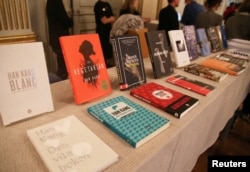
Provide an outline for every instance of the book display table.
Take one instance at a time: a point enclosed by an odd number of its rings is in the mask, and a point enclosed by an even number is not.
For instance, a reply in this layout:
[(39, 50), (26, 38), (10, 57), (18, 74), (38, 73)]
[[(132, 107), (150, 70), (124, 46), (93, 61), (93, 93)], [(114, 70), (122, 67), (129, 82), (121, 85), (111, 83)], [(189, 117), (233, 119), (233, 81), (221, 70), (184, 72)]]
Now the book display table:
[[(115, 67), (108, 70), (113, 90), (111, 94), (98, 100), (92, 102), (79, 105), (75, 105), (69, 80), (55, 83), (51, 85), (51, 89), (54, 103), (55, 111), (51, 113), (42, 114), (38, 116), (15, 123), (4, 127), (0, 120), (0, 171), (7, 172), (15, 171), (16, 172), (43, 172), (47, 171), (46, 167), (39, 155), (27, 137), (26, 131), (30, 129), (59, 119), (71, 115), (75, 115), (79, 119), (116, 152), (119, 154), (119, 161), (107, 168), (105, 171), (110, 172), (118, 171), (139, 172), (163, 171), (176, 172), (180, 171), (187, 172), (192, 170), (200, 154), (201, 154), (214, 143), (225, 126), (228, 120), (233, 116), (234, 112), (250, 90), (250, 67), (238, 76), (229, 76), (220, 83), (215, 82), (184, 72), (183, 68), (179, 69), (175, 69), (174, 73), (187, 76), (192, 78), (212, 85), (216, 87), (208, 96), (203, 96), (185, 89), (166, 82), (166, 77), (158, 79), (154, 79), (151, 63), (149, 57), (145, 59), (145, 69), (147, 76), (147, 82), (152, 81), (184, 93), (199, 99), (200, 103), (186, 115), (181, 120), (160, 110), (129, 95), (129, 91), (119, 91), (118, 80)], [(171, 121), (170, 126), (158, 135), (140, 147), (135, 149), (89, 114), (88, 115), (87, 108), (99, 102), (115, 97), (122, 95), (167, 118)], [(201, 57), (194, 62), (202, 61), (206, 58)]]

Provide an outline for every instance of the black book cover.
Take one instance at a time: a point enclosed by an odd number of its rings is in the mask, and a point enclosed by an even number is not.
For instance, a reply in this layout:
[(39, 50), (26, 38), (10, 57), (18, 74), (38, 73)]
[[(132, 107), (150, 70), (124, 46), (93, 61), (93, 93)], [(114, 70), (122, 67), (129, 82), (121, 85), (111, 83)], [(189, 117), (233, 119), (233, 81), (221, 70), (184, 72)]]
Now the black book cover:
[(222, 50), (222, 47), (221, 47), (219, 35), (217, 34), (216, 27), (209, 27), (208, 29), (207, 27), (207, 32), (208, 38), (211, 44), (211, 49), (213, 53), (217, 52)]
[(118, 77), (119, 80), (120, 90), (124, 90), (135, 87), (144, 83), (146, 83), (146, 78), (143, 60), (141, 52), (140, 44), (139, 39), (137, 35), (125, 35), (121, 36), (118, 36), (111, 38), (111, 41), (113, 49), (113, 55), (115, 60)]
[(146, 32), (145, 35), (148, 47), (150, 58), (152, 65), (154, 76), (155, 78), (159, 78), (163, 76), (167, 76), (173, 73), (174, 71), (173, 66), (170, 55), (170, 48), (167, 42), (166, 33), (165, 31), (161, 30), (159, 31), (154, 31)]

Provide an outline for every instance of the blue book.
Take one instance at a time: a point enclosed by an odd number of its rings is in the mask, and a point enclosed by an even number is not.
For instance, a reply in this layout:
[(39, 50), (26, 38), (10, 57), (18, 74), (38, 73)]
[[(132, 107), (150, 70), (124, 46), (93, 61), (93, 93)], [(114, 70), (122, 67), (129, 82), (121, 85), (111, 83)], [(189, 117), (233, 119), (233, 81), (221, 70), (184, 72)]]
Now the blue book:
[(170, 121), (166, 118), (159, 115), (147, 109), (123, 96), (120, 96), (113, 98), (97, 104), (88, 108), (88, 112), (118, 135), (127, 142), (135, 148), (140, 146), (161, 132), (169, 126)]
[(207, 36), (206, 30), (203, 28), (198, 28), (200, 29), (196, 29), (196, 35), (198, 44), (200, 48), (200, 52), (201, 56), (206, 56), (211, 54), (211, 46)]

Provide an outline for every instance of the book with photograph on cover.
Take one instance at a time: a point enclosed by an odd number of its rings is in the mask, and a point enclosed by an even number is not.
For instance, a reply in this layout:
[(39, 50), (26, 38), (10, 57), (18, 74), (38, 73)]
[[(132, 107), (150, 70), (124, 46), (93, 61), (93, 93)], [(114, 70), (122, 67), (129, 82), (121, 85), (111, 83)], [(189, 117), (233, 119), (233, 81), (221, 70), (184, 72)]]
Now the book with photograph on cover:
[(228, 73), (216, 70), (199, 64), (195, 63), (189, 65), (184, 68), (184, 71), (195, 75), (204, 78), (217, 82), (220, 82), (224, 80), (228, 75)]
[(154, 82), (150, 82), (143, 85), (139, 87), (135, 88), (130, 91), (130, 95), (131, 95), (137, 98), (170, 114), (178, 118), (182, 118), (184, 116), (199, 103), (199, 100), (195, 98), (190, 96), (161, 85)]
[(43, 45), (42, 42), (35, 42), (33, 43), (26, 43), (3, 45), (0, 46), (1, 57), (0, 70), (1, 85), (0, 94), (0, 112), (2, 119), (4, 125), (8, 125), (14, 122), (22, 120), (31, 117), (44, 113), (54, 111), (53, 99), (52, 99), (50, 86), (46, 63)]
[(119, 136), (128, 143), (135, 148), (138, 148), (167, 128), (171, 122), (165, 117), (163, 117), (150, 110), (149, 110), (127, 98), (123, 96), (118, 96), (96, 104), (96, 105), (91, 106), (87, 109), (90, 115), (94, 117), (102, 123)]
[(207, 28), (207, 34), (208, 40), (209, 40), (211, 45), (211, 49), (212, 53), (214, 53), (222, 50), (223, 49), (222, 45), (224, 44), (221, 44), (222, 38), (220, 38), (216, 30), (217, 30), (216, 27), (217, 26), (215, 26)]
[(146, 32), (145, 35), (149, 51), (150, 58), (152, 65), (154, 76), (156, 78), (158, 78), (172, 74), (174, 71), (173, 65), (172, 62), (170, 55), (170, 50), (169, 46), (167, 42), (166, 33), (166, 32), (162, 30), (160, 31), (154, 31)]
[(215, 87), (209, 84), (196, 80), (192, 79), (182, 75), (174, 75), (176, 76), (172, 76), (166, 79), (166, 81), (173, 84), (181, 87), (191, 91), (195, 92), (204, 96), (206, 96), (215, 89)]
[(69, 116), (50, 123), (45, 124), (35, 128), (29, 129), (27, 132), (28, 137), (31, 142), (40, 156), (49, 171), (57, 172), (68, 171), (76, 172), (89, 171), (101, 171), (108, 167), (119, 160), (119, 155), (110, 147), (103, 141), (84, 124), (74, 115)]
[(62, 49), (70, 81), (72, 88), (74, 99), (76, 104), (81, 104), (87, 102), (92, 101), (96, 99), (101, 98), (111, 93), (112, 89), (111, 88), (110, 81), (107, 70), (99, 38), (98, 34), (87, 34), (67, 36), (60, 37), (60, 42)]
[(183, 67), (189, 64), (190, 64), (190, 60), (189, 56), (185, 39), (184, 35), (183, 30), (170, 30), (172, 31), (168, 31), (168, 33), (170, 40), (171, 48), (172, 46), (173, 56), (174, 62), (177, 68)]
[(193, 60), (198, 58), (199, 57), (198, 50), (198, 45), (196, 35), (195, 29), (194, 25), (184, 25), (182, 29), (183, 29), (183, 31), (186, 43), (189, 56), (190, 60)]
[(121, 36), (115, 36), (111, 38), (111, 40), (113, 51), (113, 56), (115, 60), (117, 73), (118, 75), (120, 90), (124, 90), (132, 88), (145, 83), (146, 82), (146, 78), (143, 60), (140, 43), (138, 35), (125, 35)]

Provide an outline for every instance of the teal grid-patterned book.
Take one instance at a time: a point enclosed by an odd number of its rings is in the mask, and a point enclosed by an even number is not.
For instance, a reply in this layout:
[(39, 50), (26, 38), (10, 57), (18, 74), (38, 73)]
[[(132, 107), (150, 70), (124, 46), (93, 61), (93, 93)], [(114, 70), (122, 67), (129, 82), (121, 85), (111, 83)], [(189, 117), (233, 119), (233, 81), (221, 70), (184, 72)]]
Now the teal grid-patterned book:
[(123, 96), (120, 96), (113, 98), (97, 104), (88, 108), (88, 112), (100, 121), (110, 129), (117, 134), (135, 148), (140, 146), (161, 132), (169, 126), (170, 121), (166, 118), (159, 115), (149, 110), (134, 102)]

